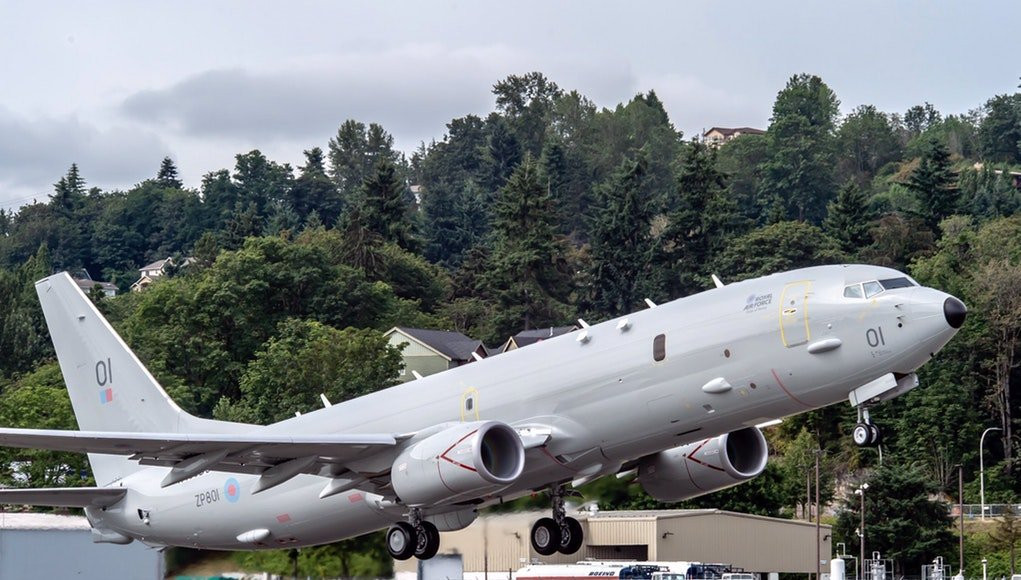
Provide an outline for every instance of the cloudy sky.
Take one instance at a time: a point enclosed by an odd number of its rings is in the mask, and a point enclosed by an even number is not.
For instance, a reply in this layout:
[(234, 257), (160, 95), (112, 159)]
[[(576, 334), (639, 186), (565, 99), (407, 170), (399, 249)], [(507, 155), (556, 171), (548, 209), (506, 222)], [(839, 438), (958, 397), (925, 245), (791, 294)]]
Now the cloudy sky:
[(969, 3), (928, 0), (604, 2), (504, 1), (386, 2), (228, 1), (105, 2), (1, 0), (0, 9), (0, 207), (16, 207), (34, 198), (44, 199), (71, 162), (77, 162), (90, 186), (121, 189), (154, 175), (163, 155), (174, 157), (188, 186), (197, 186), (204, 172), (232, 166), (234, 154), (258, 148), (276, 161), (298, 163), (303, 149), (325, 145), (345, 118), (382, 123), (406, 152), (443, 134), (447, 120), (470, 113), (484, 114), (493, 109), (492, 83), (507, 76), (539, 69), (565, 89), (577, 89), (601, 106), (611, 106), (640, 92), (655, 88), (676, 126), (690, 136), (711, 125), (766, 127), (775, 94), (793, 73), (818, 73), (836, 92), (845, 111), (865, 102), (895, 113), (927, 100), (946, 114), (979, 107), (991, 95), (1016, 91), (1019, 74), (1021, 1), (1003, 0)]

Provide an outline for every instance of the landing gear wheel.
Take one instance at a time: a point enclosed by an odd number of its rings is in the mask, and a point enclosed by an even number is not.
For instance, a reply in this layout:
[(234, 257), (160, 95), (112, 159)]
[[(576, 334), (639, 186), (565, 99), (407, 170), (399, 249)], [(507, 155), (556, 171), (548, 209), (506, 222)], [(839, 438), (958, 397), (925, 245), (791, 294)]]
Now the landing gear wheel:
[(417, 535), (417, 540), (414, 555), (420, 560), (427, 560), (435, 556), (438, 551), (440, 542), (440, 535), (436, 526), (430, 522), (426, 521), (421, 521), (421, 531)]
[(581, 548), (583, 541), (583, 531), (580, 523), (574, 518), (570, 517), (566, 517), (560, 529), (561, 535), (558, 550), (561, 554), (568, 555), (575, 553)]
[(852, 438), (855, 444), (860, 447), (864, 447), (869, 446), (872, 438), (872, 431), (869, 425), (864, 423), (857, 423), (852, 432)]
[(408, 560), (416, 551), (417, 540), (415, 530), (413, 526), (406, 522), (398, 522), (389, 528), (386, 534), (386, 546), (389, 553), (395, 560)]
[(882, 432), (878, 426), (874, 424), (870, 424), (868, 425), (870, 432), (870, 446), (876, 447), (881, 443), (882, 439)]
[(561, 543), (561, 535), (560, 526), (551, 518), (544, 517), (539, 519), (532, 527), (530, 535), (531, 544), (534, 550), (539, 554), (545, 556), (551, 555), (557, 552)]

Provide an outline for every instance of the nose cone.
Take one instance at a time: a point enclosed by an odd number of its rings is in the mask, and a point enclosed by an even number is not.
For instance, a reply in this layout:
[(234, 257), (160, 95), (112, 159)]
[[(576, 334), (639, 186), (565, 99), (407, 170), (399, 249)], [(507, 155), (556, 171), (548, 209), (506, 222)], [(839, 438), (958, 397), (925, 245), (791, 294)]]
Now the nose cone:
[(948, 297), (944, 302), (943, 308), (945, 317), (949, 325), (954, 329), (958, 329), (963, 325), (967, 313), (967, 309), (963, 302), (953, 297)]

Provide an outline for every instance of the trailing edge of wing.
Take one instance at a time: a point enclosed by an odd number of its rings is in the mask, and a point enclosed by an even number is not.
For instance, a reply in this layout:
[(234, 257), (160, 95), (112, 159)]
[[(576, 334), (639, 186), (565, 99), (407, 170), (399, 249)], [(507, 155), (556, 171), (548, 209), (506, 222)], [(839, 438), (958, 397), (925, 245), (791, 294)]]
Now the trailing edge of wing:
[(82, 487), (78, 488), (18, 489), (0, 489), (0, 504), (26, 505), (58, 507), (74, 507), (78, 508), (93, 507), (106, 507), (114, 504), (124, 497), (127, 490), (123, 488), (100, 488)]
[(222, 458), (203, 467), (212, 470), (245, 473), (260, 473), (271, 466), (293, 459), (313, 456), (318, 458), (318, 464), (339, 464), (371, 454), (381, 449), (396, 446), (397, 438), (390, 434), (330, 434), (308, 435), (235, 434), (145, 433), (47, 430), (0, 428), (0, 446), (129, 456), (143, 465), (174, 466), (190, 458), (207, 454), (223, 454)]

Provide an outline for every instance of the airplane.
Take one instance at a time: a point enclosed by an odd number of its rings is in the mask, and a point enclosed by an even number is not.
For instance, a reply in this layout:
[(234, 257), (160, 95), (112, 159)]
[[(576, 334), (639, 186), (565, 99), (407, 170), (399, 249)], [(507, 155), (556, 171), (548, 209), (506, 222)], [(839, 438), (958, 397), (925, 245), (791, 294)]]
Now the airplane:
[(36, 288), (80, 431), (0, 428), (0, 446), (87, 452), (97, 487), (0, 490), (0, 503), (84, 508), (95, 541), (122, 544), (137, 540), (154, 547), (180, 546), (222, 550), (249, 550), (319, 545), (386, 528), (385, 543), (394, 559), (431, 558), (439, 549), (440, 533), (468, 527), (481, 508), (533, 493), (549, 493), (552, 515), (535, 521), (529, 539), (537, 554), (574, 553), (583, 545), (583, 526), (565, 512), (565, 500), (579, 486), (607, 475), (632, 476), (657, 501), (678, 501), (732, 486), (761, 474), (769, 453), (759, 425), (847, 400), (860, 411), (853, 437), (860, 446), (877, 445), (880, 434), (867, 412), (876, 404), (909, 391), (919, 383), (915, 371), (946, 345), (966, 320), (963, 302), (893, 269), (863, 265), (827, 265), (726, 284), (716, 279), (716, 288), (593, 325), (545, 341), (264, 426), (197, 418), (178, 407), (66, 272), (38, 280)]

